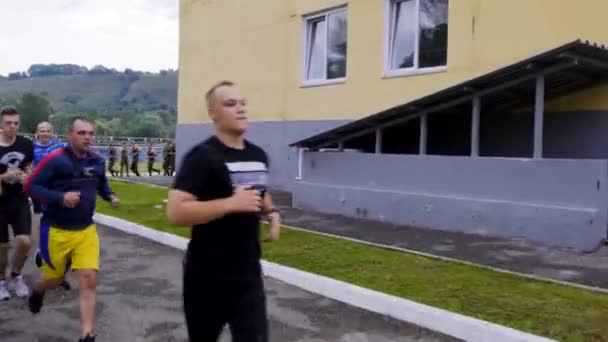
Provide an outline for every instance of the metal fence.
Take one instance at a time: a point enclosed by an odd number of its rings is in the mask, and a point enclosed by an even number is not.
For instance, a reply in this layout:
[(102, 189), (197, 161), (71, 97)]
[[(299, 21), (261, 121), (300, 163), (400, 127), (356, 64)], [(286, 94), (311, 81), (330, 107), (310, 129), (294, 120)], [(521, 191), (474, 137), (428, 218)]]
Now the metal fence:
[[(171, 142), (175, 142), (173, 138), (142, 137), (137, 137), (101, 136), (95, 136), (95, 143), (101, 145), (118, 144), (122, 144), (123, 142), (128, 144), (147, 145), (151, 143), (156, 144)], [(63, 135), (60, 135), (55, 137), (60, 141), (67, 141), (67, 137)], [(32, 140), (35, 139), (33, 134), (22, 134)]]
[[(101, 154), (107, 159), (109, 156), (109, 145), (113, 144), (117, 152), (117, 162), (120, 162), (120, 154), (122, 150), (122, 144), (126, 143), (130, 162), (132, 158), (131, 149), (131, 145), (137, 145), (139, 148), (139, 152), (138, 161), (147, 161), (148, 159), (147, 152), (151, 143), (153, 149), (156, 153), (155, 158), (155, 162), (162, 162), (164, 159), (164, 150), (167, 143), (173, 143), (175, 139), (167, 138), (130, 137), (111, 137), (97, 136), (95, 139), (95, 143), (92, 148), (95, 151)], [(67, 137), (63, 135), (60, 135), (55, 137), (59, 142), (67, 142)], [(35, 138), (33, 134), (24, 134), (22, 135), (34, 141)]]

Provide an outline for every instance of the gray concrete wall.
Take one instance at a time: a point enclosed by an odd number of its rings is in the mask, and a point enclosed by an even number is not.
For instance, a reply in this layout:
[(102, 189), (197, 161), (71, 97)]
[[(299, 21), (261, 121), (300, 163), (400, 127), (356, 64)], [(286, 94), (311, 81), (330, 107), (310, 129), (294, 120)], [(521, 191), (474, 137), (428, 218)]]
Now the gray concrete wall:
[(294, 205), (305, 209), (403, 224), (490, 235), (513, 237), (522, 237), (547, 244), (584, 249), (595, 247), (606, 235), (608, 200), (608, 162), (603, 160), (538, 160), (429, 156), (383, 155), (354, 153), (306, 152), (303, 165), (303, 180), (293, 184)]
[[(601, 160), (541, 160), (432, 156), (317, 153), (307, 153), (303, 181), (294, 181), (297, 170), (297, 150), (287, 147), (289, 143), (342, 124), (347, 121), (322, 121), (253, 122), (247, 137), (268, 151), (271, 163), (271, 185), (294, 192), (294, 205), (320, 211), (434, 228), (503, 236), (519, 236), (549, 244), (587, 249), (606, 236), (608, 197), (606, 193), (608, 146), (608, 112), (580, 111), (546, 114), (544, 136), (545, 158), (584, 158)], [(481, 112), (481, 156), (530, 157), (532, 153), (532, 138), (533, 118), (531, 113), (489, 115)], [(185, 151), (214, 133), (211, 124), (177, 125), (178, 168)], [(445, 139), (438, 135), (436, 145)]]
[[(247, 138), (265, 149), (269, 156), (270, 162), (270, 182), (273, 187), (290, 190), (290, 184), (295, 178), (297, 170), (297, 152), (295, 148), (289, 148), (288, 145), (293, 142), (332, 128), (347, 122), (343, 120), (320, 120), (316, 121), (293, 121), (271, 122), (251, 122), (248, 130)], [(184, 124), (178, 125), (176, 134), (177, 154), (176, 166), (178, 170), (183, 155), (193, 146), (215, 133), (212, 124)]]

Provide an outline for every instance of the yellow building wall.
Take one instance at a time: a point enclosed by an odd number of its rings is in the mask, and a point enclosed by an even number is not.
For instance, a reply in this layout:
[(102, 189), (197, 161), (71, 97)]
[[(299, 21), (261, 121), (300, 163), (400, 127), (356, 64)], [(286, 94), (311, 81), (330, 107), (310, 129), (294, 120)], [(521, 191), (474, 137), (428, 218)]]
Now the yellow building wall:
[(180, 37), (179, 60), (180, 75), (179, 80), (178, 119), (180, 123), (204, 122), (209, 120), (204, 103), (204, 94), (211, 85), (224, 79), (237, 81), (248, 98), (252, 110), (251, 117), (254, 120), (278, 120), (286, 114), (285, 100), (288, 63), (286, 47), (289, 37), (285, 31), (289, 2), (284, 0), (265, 0), (261, 1), (243, 0), (182, 0), (180, 8)]
[[(230, 79), (239, 83), (250, 102), (252, 120), (357, 119), (477, 76), (579, 38), (608, 44), (608, 31), (602, 23), (608, 10), (608, 0), (585, 0), (583, 4), (569, 0), (451, 0), (448, 21), (448, 67), (446, 72), (387, 78), (383, 77), (386, 17), (386, 0), (181, 0), (180, 49), (179, 124), (208, 121), (203, 104), (203, 94), (209, 86), (221, 79)], [(347, 4), (348, 28), (347, 78), (345, 83), (312, 87), (301, 87), (303, 15), (343, 4)], [(601, 87), (558, 100), (548, 106), (548, 110), (608, 109), (608, 87)]]

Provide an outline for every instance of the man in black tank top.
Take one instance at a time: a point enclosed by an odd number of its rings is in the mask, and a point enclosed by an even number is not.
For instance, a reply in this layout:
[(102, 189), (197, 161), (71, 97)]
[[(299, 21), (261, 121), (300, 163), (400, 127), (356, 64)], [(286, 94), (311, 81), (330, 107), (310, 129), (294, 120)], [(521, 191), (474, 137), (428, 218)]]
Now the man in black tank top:
[(261, 268), (260, 227), (261, 214), (268, 215), (272, 227), (266, 240), (273, 241), (279, 238), (280, 219), (267, 190), (268, 170), (268, 158), (264, 150), (244, 138), (248, 122), (245, 102), (234, 83), (225, 81), (213, 87), (207, 94), (208, 111), (216, 127), (216, 134), (191, 149), (184, 158), (169, 195), (168, 214), (169, 221), (174, 224), (192, 226), (192, 236), (184, 261), (183, 297), (186, 320), (190, 341), (217, 341), (225, 324), (229, 324), (234, 341), (268, 342), (268, 328), (265, 295)]

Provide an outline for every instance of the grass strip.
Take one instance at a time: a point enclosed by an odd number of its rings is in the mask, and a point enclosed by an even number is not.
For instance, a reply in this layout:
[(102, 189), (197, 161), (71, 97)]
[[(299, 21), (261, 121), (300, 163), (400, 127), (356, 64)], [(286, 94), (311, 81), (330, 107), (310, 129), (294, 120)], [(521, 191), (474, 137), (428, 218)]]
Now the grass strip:
[[(331, 237), (284, 228), (279, 241), (263, 245), (264, 260), (332, 278), (436, 307), (562, 341), (608, 341), (608, 295), (577, 288), (535, 280), (466, 265), (375, 247)], [(167, 189), (112, 181), (112, 187), (121, 197), (121, 208), (112, 208), (101, 200), (98, 205), (98, 212), (131, 221), (142, 225), (188, 238), (190, 234), (190, 229), (167, 224), (166, 209)]]

